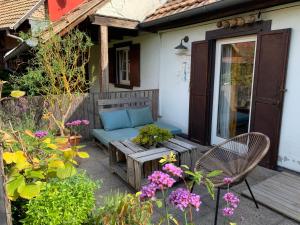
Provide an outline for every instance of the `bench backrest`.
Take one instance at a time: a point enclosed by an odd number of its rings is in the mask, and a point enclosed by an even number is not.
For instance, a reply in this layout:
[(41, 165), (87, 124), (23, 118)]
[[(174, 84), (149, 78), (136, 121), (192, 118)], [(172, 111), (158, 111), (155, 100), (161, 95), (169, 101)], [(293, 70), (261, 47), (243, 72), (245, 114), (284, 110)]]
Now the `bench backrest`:
[[(103, 112), (112, 111), (123, 109), (137, 108), (150, 107), (150, 108), (152, 111), (153, 119), (155, 120), (158, 118), (155, 118), (155, 114), (152, 107), (152, 100), (149, 98), (145, 97), (141, 97), (139, 98), (126, 98), (110, 99), (106, 99), (98, 100), (98, 106), (99, 112)], [(102, 124), (100, 122), (101, 126), (102, 128)]]

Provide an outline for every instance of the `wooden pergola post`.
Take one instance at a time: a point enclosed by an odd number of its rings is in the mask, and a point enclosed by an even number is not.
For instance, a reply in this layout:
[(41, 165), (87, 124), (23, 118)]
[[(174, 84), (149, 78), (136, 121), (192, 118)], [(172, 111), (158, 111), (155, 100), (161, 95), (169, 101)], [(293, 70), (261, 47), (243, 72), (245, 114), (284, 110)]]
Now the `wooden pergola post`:
[(106, 26), (101, 25), (100, 27), (99, 25), (99, 36), (100, 56), (100, 75), (99, 79), (100, 85), (100, 92), (108, 92), (109, 90), (109, 76), (108, 57), (108, 27)]

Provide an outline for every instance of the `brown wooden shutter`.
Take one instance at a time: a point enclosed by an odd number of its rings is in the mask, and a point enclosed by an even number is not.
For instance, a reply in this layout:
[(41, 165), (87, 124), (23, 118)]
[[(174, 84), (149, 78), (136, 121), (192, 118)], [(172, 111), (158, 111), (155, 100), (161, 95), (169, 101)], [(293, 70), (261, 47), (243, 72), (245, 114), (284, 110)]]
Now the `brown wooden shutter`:
[(211, 59), (212, 55), (209, 41), (202, 41), (198, 42), (192, 42), (191, 68), (190, 91), (190, 98), (189, 121), (189, 138), (192, 140), (204, 145), (209, 144), (210, 138), (210, 131), (211, 109), (210, 104), (211, 88), (211, 75), (210, 77)]
[(285, 90), (285, 80), (287, 67), (289, 43), (291, 30), (286, 28), (285, 30), (281, 30), (259, 33), (258, 37), (256, 55), (256, 64), (255, 68), (252, 107), (251, 122), (251, 130), (264, 133), (270, 138), (271, 144), (270, 150), (262, 162), (261, 165), (271, 168), (275, 168), (277, 164), (278, 154), (278, 147), (279, 143), (282, 112), (284, 94)]
[(116, 49), (114, 48), (109, 48), (109, 83), (111, 83), (115, 84), (116, 82)]
[(134, 44), (130, 46), (129, 56), (130, 60), (130, 84), (131, 86), (140, 87), (140, 44)]

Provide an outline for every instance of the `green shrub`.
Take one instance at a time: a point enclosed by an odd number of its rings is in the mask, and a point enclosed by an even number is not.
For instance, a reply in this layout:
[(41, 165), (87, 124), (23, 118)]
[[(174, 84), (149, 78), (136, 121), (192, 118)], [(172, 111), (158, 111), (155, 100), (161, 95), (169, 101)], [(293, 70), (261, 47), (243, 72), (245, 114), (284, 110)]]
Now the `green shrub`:
[(131, 194), (117, 193), (109, 196), (104, 199), (103, 204), (96, 212), (94, 212), (90, 220), (85, 223), (87, 225), (148, 225), (152, 224), (151, 219), (153, 212), (153, 207), (151, 201), (140, 201), (139, 195)]
[(97, 183), (93, 181), (84, 174), (79, 174), (64, 180), (55, 179), (48, 183), (45, 189), (38, 197), (31, 199), (27, 205), (26, 217), (22, 222), (26, 225), (78, 225), (84, 223), (95, 206), (95, 198), (94, 193), (98, 185)]
[(138, 136), (133, 139), (133, 142), (141, 145), (147, 148), (149, 148), (153, 146), (156, 146), (158, 142), (161, 142), (166, 141), (173, 137), (173, 136), (169, 130), (160, 128), (158, 126), (154, 125), (148, 125), (140, 129), (139, 134)]

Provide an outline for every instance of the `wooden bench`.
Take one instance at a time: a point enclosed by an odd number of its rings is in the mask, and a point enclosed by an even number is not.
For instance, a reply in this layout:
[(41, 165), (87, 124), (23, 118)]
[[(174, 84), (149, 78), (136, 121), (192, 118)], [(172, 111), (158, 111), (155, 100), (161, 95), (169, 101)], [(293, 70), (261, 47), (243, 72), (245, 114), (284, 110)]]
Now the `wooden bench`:
[(201, 146), (179, 137), (175, 137), (166, 142), (160, 143), (158, 148), (151, 149), (147, 149), (135, 144), (128, 140), (124, 141), (118, 141), (110, 143), (109, 150), (110, 167), (112, 172), (118, 174), (121, 178), (132, 186), (135, 190), (140, 190), (141, 186), (146, 183), (146, 179), (153, 171), (161, 169), (161, 167), (158, 161), (164, 156), (169, 154), (170, 152), (174, 152), (177, 156), (177, 165), (186, 165), (193, 169), (196, 161), (207, 148), (208, 147)]

